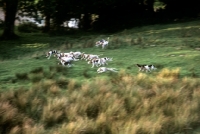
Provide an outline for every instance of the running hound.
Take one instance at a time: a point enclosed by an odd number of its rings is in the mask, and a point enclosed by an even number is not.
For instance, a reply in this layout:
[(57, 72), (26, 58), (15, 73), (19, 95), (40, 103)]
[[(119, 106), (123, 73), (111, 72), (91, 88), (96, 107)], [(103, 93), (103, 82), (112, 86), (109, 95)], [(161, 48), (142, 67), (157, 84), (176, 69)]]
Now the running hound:
[(100, 55), (88, 54), (82, 53), (81, 55), (81, 59), (87, 60), (85, 61), (91, 60), (95, 58), (99, 58)]
[(115, 68), (109, 68), (105, 67), (101, 67), (97, 69), (97, 73), (102, 73), (110, 71), (111, 72), (117, 72), (119, 71)]
[(50, 50), (46, 55), (46, 57), (49, 57), (46, 59), (50, 59), (51, 55), (53, 54), (57, 54), (58, 53), (57, 50)]
[(60, 64), (59, 62), (58, 65), (62, 64), (60, 65), (70, 67), (73, 65), (72, 62), (73, 61), (68, 61), (60, 60)]
[(78, 59), (76, 59), (73, 57), (61, 57), (59, 58), (60, 62), (61, 63), (57, 63), (62, 65), (65, 66), (68, 65), (66, 66), (70, 67), (74, 64), (71, 63), (74, 61), (78, 61)]
[(57, 57), (57, 59), (60, 59), (62, 57), (73, 57), (73, 55), (69, 53), (57, 53), (53, 56)]
[(73, 57), (77, 59), (81, 58), (82, 53), (78, 51), (76, 52), (72, 52), (71, 50), (70, 54), (74, 56)]
[(154, 70), (158, 69), (153, 65), (144, 65), (136, 64), (136, 65), (139, 69), (139, 71), (143, 71), (150, 72), (153, 70)]
[(99, 47), (97, 46), (102, 46), (102, 50), (103, 49), (107, 46), (108, 46), (109, 40), (109, 36), (107, 40), (107, 41), (103, 39), (99, 41), (96, 42), (96, 46)]
[(91, 66), (92, 69), (96, 64), (96, 67), (98, 67), (102, 65), (108, 65), (107, 61), (112, 61), (113, 58), (103, 57), (105, 58), (95, 58), (91, 60), (88, 61), (88, 64), (92, 64), (92, 68)]

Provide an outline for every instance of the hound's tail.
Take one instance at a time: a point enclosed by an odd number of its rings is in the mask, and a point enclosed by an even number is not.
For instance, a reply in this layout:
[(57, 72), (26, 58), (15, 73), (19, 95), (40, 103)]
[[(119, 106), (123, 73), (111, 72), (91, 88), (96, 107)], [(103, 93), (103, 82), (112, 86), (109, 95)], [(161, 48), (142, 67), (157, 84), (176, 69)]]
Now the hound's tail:
[(137, 67), (143, 67), (139, 64), (136, 64)]
[(108, 37), (107, 40), (109, 43), (109, 38), (111, 37)]

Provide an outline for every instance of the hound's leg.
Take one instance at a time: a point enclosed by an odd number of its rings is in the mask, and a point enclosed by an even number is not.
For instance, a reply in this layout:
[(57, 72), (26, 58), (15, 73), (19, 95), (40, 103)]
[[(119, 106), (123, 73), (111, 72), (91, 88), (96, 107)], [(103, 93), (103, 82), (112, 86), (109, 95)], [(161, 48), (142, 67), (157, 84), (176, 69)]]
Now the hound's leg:
[(51, 56), (51, 53), (48, 58), (49, 60)]
[(94, 67), (94, 63), (92, 63), (92, 67), (90, 68), (93, 68)]

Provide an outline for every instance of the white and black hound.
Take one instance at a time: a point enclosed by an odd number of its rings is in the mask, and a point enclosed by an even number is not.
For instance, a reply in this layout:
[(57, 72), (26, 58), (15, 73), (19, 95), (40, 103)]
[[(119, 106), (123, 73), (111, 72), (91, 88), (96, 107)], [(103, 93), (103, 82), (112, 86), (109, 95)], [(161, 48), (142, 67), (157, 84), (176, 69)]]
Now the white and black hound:
[(150, 72), (153, 70), (154, 70), (158, 69), (153, 65), (146, 65), (136, 64), (136, 65), (139, 69), (139, 71), (143, 71)]
[(61, 57), (59, 58), (60, 62), (57, 64), (60, 64), (64, 66), (70, 67), (74, 65), (72, 63), (73, 61), (77, 61), (80, 59), (76, 59), (73, 57)]
[(91, 66), (92, 69), (96, 64), (96, 67), (98, 67), (102, 65), (108, 65), (107, 61), (112, 61), (113, 58), (103, 57), (105, 58), (95, 58), (88, 61), (88, 64), (92, 64), (92, 68)]
[(49, 60), (52, 54), (57, 54), (58, 53), (57, 50), (51, 50), (46, 54), (46, 58), (47, 56)]
[(108, 46), (109, 40), (109, 36), (107, 40), (107, 41), (103, 39), (99, 41), (96, 42), (96, 46), (99, 47), (97, 46), (102, 46), (102, 50), (103, 49), (107, 46)]

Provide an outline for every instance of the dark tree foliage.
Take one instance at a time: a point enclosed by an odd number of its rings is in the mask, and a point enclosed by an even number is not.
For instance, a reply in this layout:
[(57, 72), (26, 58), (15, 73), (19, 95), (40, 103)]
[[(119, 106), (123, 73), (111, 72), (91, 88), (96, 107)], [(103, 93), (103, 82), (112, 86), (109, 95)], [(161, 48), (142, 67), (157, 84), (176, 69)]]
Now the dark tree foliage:
[[(27, 6), (27, 2), (20, 3), (20, 5), (21, 11), (26, 12), (35, 12), (36, 16), (38, 15), (38, 11), (40, 13), (45, 20), (45, 25), (43, 29), (43, 32), (47, 32), (51, 29), (50, 28), (58, 29), (64, 21), (68, 21), (70, 18), (75, 17), (74, 11), (75, 7), (75, 3), (71, 0), (36, 0), (38, 1), (34, 1), (30, 2)], [(30, 16), (34, 17), (33, 15)]]
[[(48, 32), (50, 29), (50, 19), (52, 18), (55, 11), (56, 4), (56, 0), (21, 0), (20, 4), (19, 2), (19, 7), (20, 15), (24, 15), (24, 14), (34, 18), (37, 20), (43, 19), (44, 17), (45, 21), (45, 27), (43, 29), (44, 32)], [(39, 18), (39, 16), (41, 17), (43, 18)]]
[(154, 16), (153, 6), (154, 0), (122, 0), (124, 1), (118, 0), (114, 0), (107, 2), (105, 1), (97, 4), (96, 11), (95, 13), (99, 15), (99, 18), (97, 22), (96, 21), (94, 26), (99, 29), (103, 28), (102, 27), (102, 26), (107, 29), (108, 28), (114, 29), (119, 28), (127, 28), (133, 26), (139, 25), (143, 23), (145, 24), (147, 20)]
[(167, 15), (166, 17), (170, 18), (174, 18), (191, 17), (197, 17), (197, 16), (200, 12), (200, 4), (199, 0), (188, 0), (190, 1), (182, 0), (159, 0), (165, 3), (166, 5), (165, 11)]
[(56, 0), (55, 10), (52, 17), (53, 18), (54, 26), (57, 28), (59, 28), (61, 24), (65, 21), (70, 20), (70, 18), (74, 17), (73, 16), (73, 12), (72, 8), (74, 7), (71, 8), (72, 5), (71, 5), (69, 0)]
[[(23, 13), (27, 13), (31, 16), (37, 19), (38, 17), (38, 11), (45, 19), (45, 26), (43, 30), (45, 33), (52, 29), (56, 30), (60, 29), (63, 22), (68, 21), (72, 18), (78, 18), (80, 21), (79, 28), (85, 30), (113, 30), (128, 28), (135, 26), (140, 26), (148, 24), (153, 24), (163, 22), (167, 20), (172, 20), (176, 18), (193, 17), (197, 17), (200, 12), (200, 5), (198, 0), (191, 0), (189, 1), (179, 0), (119, 0), (59, 0), (0, 0), (0, 7), (3, 7), (5, 14), (5, 22), (4, 31), (2, 37), (6, 39), (15, 38), (14, 27), (15, 16), (18, 10)], [(166, 7), (158, 12), (154, 12), (154, 1), (159, 1), (165, 3)], [(96, 19), (92, 18), (93, 15), (98, 16)]]
[(50, 29), (50, 24), (51, 26), (50, 22), (51, 18), (52, 18), (56, 8), (56, 0), (38, 0), (35, 4), (36, 9), (41, 12), (42, 16), (43, 15), (45, 19), (45, 28), (44, 26), (43, 32), (48, 32)]

